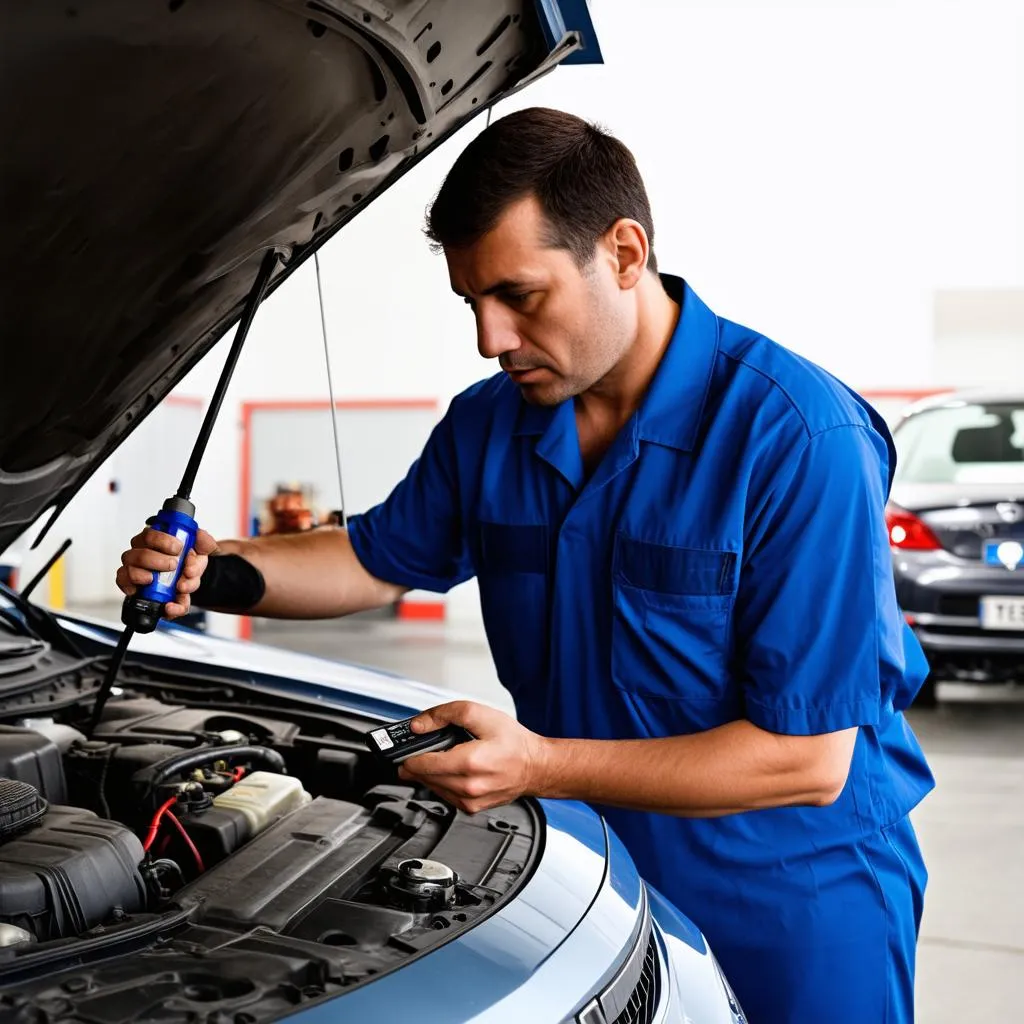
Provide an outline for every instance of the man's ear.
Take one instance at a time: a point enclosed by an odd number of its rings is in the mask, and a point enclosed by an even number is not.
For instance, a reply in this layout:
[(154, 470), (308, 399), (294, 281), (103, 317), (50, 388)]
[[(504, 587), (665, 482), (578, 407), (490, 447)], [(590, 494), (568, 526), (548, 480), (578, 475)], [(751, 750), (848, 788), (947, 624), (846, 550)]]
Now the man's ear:
[(633, 288), (640, 282), (646, 269), (650, 251), (649, 241), (643, 227), (635, 220), (623, 218), (614, 223), (605, 236), (608, 245), (613, 252), (617, 267), (617, 273), (620, 289), (627, 290)]

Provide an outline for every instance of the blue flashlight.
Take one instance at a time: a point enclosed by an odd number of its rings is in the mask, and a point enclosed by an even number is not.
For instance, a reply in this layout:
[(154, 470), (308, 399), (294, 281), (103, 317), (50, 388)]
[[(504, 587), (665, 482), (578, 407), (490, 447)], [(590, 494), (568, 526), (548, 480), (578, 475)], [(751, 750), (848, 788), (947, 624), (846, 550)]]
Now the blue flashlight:
[(176, 600), (177, 584), (189, 553), (193, 549), (199, 527), (194, 517), (196, 509), (190, 500), (176, 495), (165, 500), (160, 512), (147, 522), (150, 527), (178, 539), (183, 545), (175, 568), (158, 574), (154, 573), (154, 580), (125, 599), (122, 606), (121, 622), (138, 633), (152, 633), (163, 615), (166, 604)]

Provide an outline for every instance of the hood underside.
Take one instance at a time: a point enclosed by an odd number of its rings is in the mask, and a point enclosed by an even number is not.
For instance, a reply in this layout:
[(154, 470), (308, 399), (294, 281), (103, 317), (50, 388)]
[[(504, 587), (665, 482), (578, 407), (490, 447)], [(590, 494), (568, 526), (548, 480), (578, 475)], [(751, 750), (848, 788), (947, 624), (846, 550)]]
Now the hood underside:
[(526, 0), (103, 0), (23, 0), (3, 5), (2, 204), (6, 238), (0, 257), (5, 378), (0, 406), (0, 550), (49, 507), (62, 508), (91, 473), (236, 321), (266, 250), (277, 247), (287, 258), (271, 289), (428, 151), (479, 112), (568, 56), (600, 59), (584, 4)]

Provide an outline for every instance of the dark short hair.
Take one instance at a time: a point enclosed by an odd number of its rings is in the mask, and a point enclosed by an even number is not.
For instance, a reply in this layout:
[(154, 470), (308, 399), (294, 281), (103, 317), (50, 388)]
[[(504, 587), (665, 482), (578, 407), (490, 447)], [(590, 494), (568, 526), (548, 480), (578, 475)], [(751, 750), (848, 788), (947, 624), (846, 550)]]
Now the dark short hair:
[(650, 243), (648, 269), (657, 272), (653, 246), (654, 229), (648, 196), (633, 155), (626, 146), (599, 127), (573, 115), (549, 108), (530, 108), (507, 115), (491, 124), (466, 147), (454, 164), (428, 212), (426, 234), (437, 250), (467, 248), (494, 227), (508, 206), (531, 195), (537, 198), (550, 227), (548, 245), (569, 251), (580, 268), (591, 262), (599, 238), (620, 218), (630, 218), (642, 225)]

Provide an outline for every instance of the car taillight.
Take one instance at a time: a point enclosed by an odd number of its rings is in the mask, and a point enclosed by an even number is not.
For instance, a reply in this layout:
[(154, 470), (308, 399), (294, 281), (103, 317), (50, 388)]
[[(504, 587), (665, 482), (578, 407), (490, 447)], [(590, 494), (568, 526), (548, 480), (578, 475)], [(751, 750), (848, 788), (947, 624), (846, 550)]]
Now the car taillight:
[(891, 547), (901, 550), (939, 550), (942, 546), (932, 530), (916, 516), (909, 512), (894, 506), (889, 506), (886, 511), (886, 520)]

